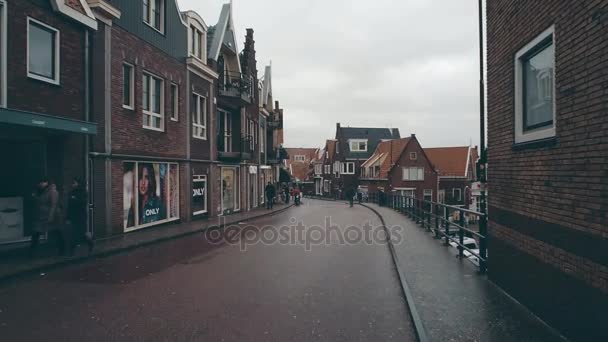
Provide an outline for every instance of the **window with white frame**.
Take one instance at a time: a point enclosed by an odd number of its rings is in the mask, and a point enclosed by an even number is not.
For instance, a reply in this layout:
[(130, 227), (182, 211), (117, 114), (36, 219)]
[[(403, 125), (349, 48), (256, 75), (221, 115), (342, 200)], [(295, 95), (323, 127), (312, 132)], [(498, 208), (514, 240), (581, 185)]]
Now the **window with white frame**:
[(315, 164), (314, 171), (315, 169), (315, 175), (321, 175), (322, 173), (322, 165), (320, 164)]
[(123, 107), (127, 109), (134, 110), (134, 69), (133, 65), (124, 62), (123, 67)]
[(459, 188), (453, 188), (453, 196), (454, 200), (459, 201), (463, 200), (462, 199), (462, 190)]
[(173, 83), (171, 83), (170, 91), (171, 111), (171, 120), (176, 121), (180, 120), (179, 119), (179, 88), (177, 84)]
[(250, 149), (253, 151), (255, 148), (255, 146), (257, 138), (255, 132), (255, 123), (253, 120), (249, 120), (249, 126), (250, 144)]
[(143, 0), (143, 21), (150, 26), (162, 33), (164, 30), (164, 24), (165, 4), (165, 0)]
[(415, 152), (410, 152), (410, 160), (417, 160), (417, 153)]
[(556, 134), (555, 123), (556, 116), (555, 99), (555, 50), (554, 27), (551, 27), (537, 37), (517, 53), (515, 59), (515, 143), (521, 143), (552, 137)]
[(265, 153), (265, 143), (266, 137), (263, 123), (260, 120), (259, 125), (259, 135), (260, 149), (261, 153)]
[(331, 165), (325, 165), (324, 167), (325, 171), (324, 169), (325, 173), (324, 171), (325, 174), (329, 174), (333, 173), (331, 171)]
[(411, 181), (423, 181), (424, 179), (424, 168), (418, 167), (404, 167), (403, 170), (403, 175), (402, 179), (404, 180)]
[(143, 78), (142, 92), (143, 122), (143, 127), (149, 129), (163, 131), (164, 129), (164, 82), (162, 79), (147, 73), (144, 73)]
[(330, 181), (328, 180), (324, 180), (324, 184), (323, 189), (325, 193), (326, 191), (326, 193), (330, 191)]
[(368, 149), (367, 144), (368, 140), (359, 139), (361, 140), (349, 140), (350, 150), (352, 152), (367, 152)]
[(294, 157), (294, 161), (299, 162), (304, 162), (306, 160), (306, 156), (304, 155), (295, 155)]
[(335, 161), (333, 167), (334, 175), (336, 178), (340, 178), (341, 170), (341, 162), (337, 161)]
[(205, 36), (202, 30), (200, 30), (196, 25), (190, 25), (190, 56), (194, 57), (202, 61), (204, 61), (206, 57), (205, 54), (206, 43), (205, 40)]
[(196, 138), (206, 140), (207, 138), (207, 131), (206, 127), (207, 119), (207, 105), (206, 98), (193, 92), (192, 97), (191, 109), (192, 115), (193, 137)]
[(60, 32), (56, 29), (35, 19), (27, 17), (27, 54), (28, 58), (27, 65), (27, 73), (28, 77), (39, 80), (55, 84), (60, 84)]
[(429, 202), (433, 200), (433, 190), (431, 189), (424, 189), (423, 193), (423, 197), (424, 201), (429, 201)]
[(341, 173), (344, 174), (355, 174), (355, 163), (353, 162), (345, 162), (341, 164)]

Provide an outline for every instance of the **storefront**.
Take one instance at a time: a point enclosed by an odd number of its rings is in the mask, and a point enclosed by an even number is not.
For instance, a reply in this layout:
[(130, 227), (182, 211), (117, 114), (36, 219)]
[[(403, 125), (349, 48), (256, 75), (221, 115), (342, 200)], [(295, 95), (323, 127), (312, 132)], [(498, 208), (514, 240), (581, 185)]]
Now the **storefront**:
[(248, 177), (248, 197), (249, 209), (252, 209), (258, 207), (259, 200), (258, 193), (259, 189), (258, 174), (258, 167), (255, 165), (250, 165), (248, 168), (249, 173)]
[(179, 165), (175, 163), (126, 161), (122, 163), (123, 175), (123, 222), (124, 232), (128, 232), (172, 221), (179, 220), (180, 205), (179, 200)]
[(240, 210), (240, 167), (236, 166), (231, 167), (225, 166), (221, 166), (221, 212), (225, 215), (227, 215)]
[(191, 204), (192, 208), (193, 216), (198, 216), (208, 214), (208, 179), (206, 175), (193, 175), (192, 184), (192, 200)]

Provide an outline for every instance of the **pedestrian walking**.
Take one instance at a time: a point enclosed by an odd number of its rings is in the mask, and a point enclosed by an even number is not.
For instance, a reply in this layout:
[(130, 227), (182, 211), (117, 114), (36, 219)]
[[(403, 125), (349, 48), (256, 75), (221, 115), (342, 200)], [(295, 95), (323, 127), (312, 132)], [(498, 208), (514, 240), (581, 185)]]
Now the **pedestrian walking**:
[(357, 192), (357, 199), (359, 204), (362, 204), (363, 194), (361, 188), (362, 187), (358, 187)]
[(274, 200), (276, 195), (276, 191), (274, 186), (273, 186), (271, 182), (268, 182), (267, 186), (265, 188), (265, 193), (267, 201), (267, 207), (268, 211), (273, 209)]
[(31, 237), (30, 252), (30, 256), (34, 256), (39, 244), (40, 236), (44, 234), (54, 235), (57, 241), (59, 255), (65, 254), (65, 239), (61, 230), (62, 218), (62, 210), (59, 197), (60, 197), (54, 182), (45, 177), (39, 181), (36, 191), (32, 194), (35, 210), (35, 217), (33, 233)]
[(352, 209), (354, 200), (355, 192), (354, 188), (351, 186), (350, 186), (346, 189), (345, 193), (347, 198), (350, 206)]
[(73, 255), (77, 246), (84, 242), (88, 245), (88, 250), (89, 254), (93, 251), (94, 244), (91, 233), (87, 232), (86, 216), (88, 200), (87, 192), (82, 181), (78, 178), (74, 178), (72, 185), (72, 189), (69, 195), (66, 217), (66, 234), (69, 238), (70, 242), (68, 251), (70, 255)]
[(285, 200), (285, 204), (289, 204), (290, 200), (290, 191), (288, 186), (287, 185), (284, 189)]

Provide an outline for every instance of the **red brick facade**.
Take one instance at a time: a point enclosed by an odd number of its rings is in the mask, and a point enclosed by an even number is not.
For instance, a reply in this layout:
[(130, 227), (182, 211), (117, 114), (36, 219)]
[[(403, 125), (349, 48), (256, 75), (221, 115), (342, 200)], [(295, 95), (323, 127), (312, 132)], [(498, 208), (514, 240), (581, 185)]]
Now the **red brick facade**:
[[(500, 0), (487, 2), (488, 93), (489, 229), (490, 236), (489, 263), (490, 276), (552, 323), (566, 331), (567, 336), (595, 336), (589, 340), (607, 339), (608, 334), (593, 308), (601, 303), (606, 307), (608, 252), (608, 129), (606, 77), (608, 47), (605, 43), (608, 3), (601, 1), (574, 2), (565, 0), (519, 1)], [(519, 50), (554, 24), (555, 56), (555, 87), (556, 135), (554, 140), (537, 145), (520, 146), (514, 145), (514, 69), (514, 56)], [(537, 265), (531, 272), (522, 274), (521, 263)], [(571, 301), (568, 310), (577, 314), (565, 314), (559, 305)], [(592, 298), (586, 296), (597, 291), (604, 293)], [(550, 277), (560, 277), (561, 283), (555, 283)], [(519, 260), (513, 260), (512, 255), (519, 255)], [(551, 296), (538, 295), (548, 291)]]

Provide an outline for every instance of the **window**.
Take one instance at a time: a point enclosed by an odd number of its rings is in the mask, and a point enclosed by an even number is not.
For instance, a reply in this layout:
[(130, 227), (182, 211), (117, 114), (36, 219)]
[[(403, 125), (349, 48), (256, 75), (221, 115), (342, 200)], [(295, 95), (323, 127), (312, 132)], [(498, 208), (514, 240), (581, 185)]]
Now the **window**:
[(324, 184), (323, 188), (324, 192), (328, 193), (330, 190), (330, 181), (328, 180), (324, 180)]
[(162, 33), (164, 30), (164, 11), (165, 0), (143, 0), (143, 21), (150, 26)]
[(417, 153), (415, 152), (410, 152), (410, 160), (417, 160)]
[(164, 129), (164, 93), (163, 80), (149, 74), (143, 74), (143, 81), (142, 101), (143, 111), (143, 127), (149, 129), (163, 131)]
[(255, 123), (253, 120), (249, 120), (249, 127), (250, 149), (253, 151), (255, 149), (255, 145), (257, 141), (257, 138), (255, 134)]
[(438, 195), (438, 203), (442, 203), (441, 204), (445, 203), (445, 190), (439, 190)]
[(207, 138), (206, 121), (207, 123), (207, 107), (206, 98), (197, 94), (192, 94), (192, 103), (191, 107), (192, 115), (193, 137), (196, 138), (206, 140)]
[(460, 188), (454, 188), (453, 191), (453, 196), (454, 200), (459, 201), (463, 200), (462, 199), (462, 193)]
[(203, 52), (205, 48), (206, 44), (204, 40), (204, 35), (202, 31), (194, 25), (191, 25), (190, 30), (190, 55), (200, 60), (204, 60), (204, 54)]
[(341, 173), (344, 174), (355, 174), (355, 163), (353, 162), (346, 162), (341, 164)]
[(423, 181), (424, 179), (424, 168), (412, 167), (408, 168), (403, 168), (403, 180), (414, 181)]
[(192, 204), (193, 215), (198, 215), (202, 214), (207, 213), (207, 175), (194, 175), (193, 178)]
[(555, 61), (554, 28), (551, 27), (536, 38), (516, 54), (515, 63), (515, 143), (521, 143), (555, 136)]
[(350, 150), (353, 152), (367, 152), (367, 140), (350, 140), (349, 142), (350, 146)]
[(231, 113), (222, 110), (218, 110), (219, 120), (220, 141), (218, 141), (218, 150), (224, 152), (232, 152), (232, 122)]
[(123, 66), (123, 106), (124, 108), (133, 110), (134, 108), (133, 99), (134, 101), (134, 69), (132, 65), (125, 63)]
[(28, 45), (27, 51), (28, 59), (28, 67), (27, 69), (28, 77), (39, 80), (55, 84), (59, 84), (60, 54), (60, 42), (59, 31), (43, 23), (28, 17), (28, 29), (27, 33)]
[(433, 198), (432, 199), (433, 194), (433, 190), (431, 189), (425, 189), (423, 192), (423, 197), (424, 201), (427, 201), (432, 202)]
[(318, 175), (322, 174), (322, 165), (320, 164), (316, 164), (315, 167), (315, 174)]
[(325, 165), (324, 168), (325, 166), (325, 172), (323, 173), (327, 174), (331, 174), (332, 173), (331, 170), (331, 165)]
[(177, 84), (173, 83), (171, 83), (170, 91), (171, 111), (171, 120), (176, 121), (180, 120), (179, 119), (179, 88)]
[(307, 158), (303, 155), (295, 155), (294, 157), (294, 161), (299, 162), (304, 162), (306, 159)]
[(265, 143), (266, 137), (265, 133), (264, 126), (260, 120), (259, 127), (259, 133), (260, 151), (262, 153), (266, 153), (265, 148)]

